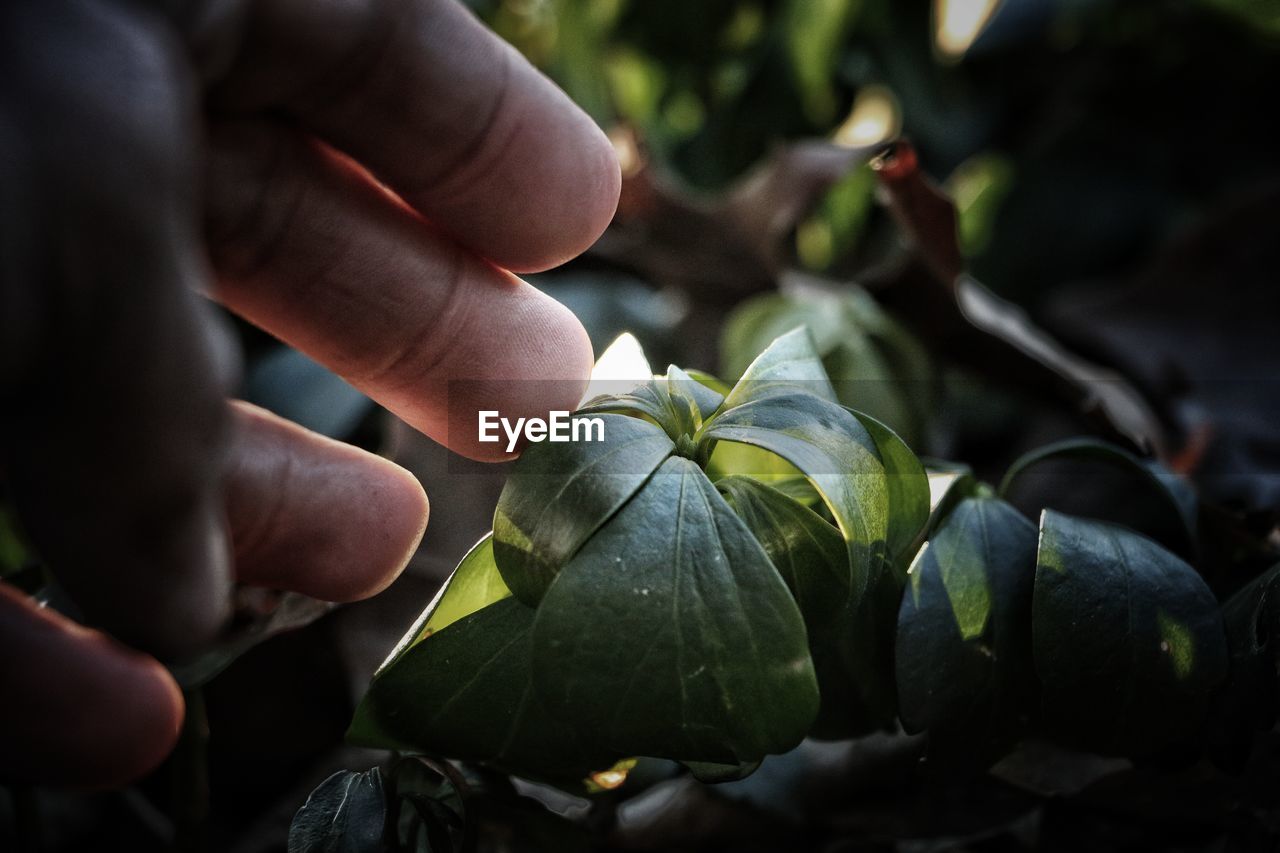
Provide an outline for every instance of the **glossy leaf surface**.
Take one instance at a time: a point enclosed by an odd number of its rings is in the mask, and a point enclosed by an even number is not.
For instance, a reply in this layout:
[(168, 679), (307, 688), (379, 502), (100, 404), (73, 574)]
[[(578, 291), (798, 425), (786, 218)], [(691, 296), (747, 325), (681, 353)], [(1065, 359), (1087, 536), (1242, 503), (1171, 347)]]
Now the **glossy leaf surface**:
[(878, 681), (860, 677), (874, 670), (878, 661), (861, 659), (852, 667), (846, 658), (874, 651), (874, 647), (846, 649), (858, 635), (858, 602), (851, 591), (846, 546), (837, 529), (801, 503), (767, 485), (746, 477), (732, 476), (716, 483), (762, 546), (792, 592), (804, 618), (821, 697), (821, 709), (814, 731), (824, 736), (841, 736), (857, 731), (857, 721), (866, 717), (865, 706), (885, 703), (885, 699), (864, 700), (860, 694), (876, 687)]
[(836, 402), (835, 393), (815, 347), (812, 337), (806, 328), (800, 327), (778, 337), (746, 369), (738, 382), (726, 397), (723, 408), (729, 409), (751, 401), (763, 399), (775, 393), (799, 391), (817, 396), (830, 402)]
[(485, 536), (465, 555), (409, 630), (398, 643), (383, 667), (388, 666), (413, 644), (422, 640), (458, 620), (488, 605), (511, 595), (497, 568), (494, 558), (493, 538), (491, 533)]
[(669, 367), (666, 379), (670, 396), (675, 401), (683, 402), (693, 415), (686, 433), (691, 436), (699, 429), (704, 421), (710, 418), (724, 402), (724, 395), (677, 367), (673, 365)]
[(1196, 509), (1194, 496), (1187, 496), (1187, 486), (1155, 463), (1140, 458), (1122, 448), (1097, 440), (1080, 438), (1050, 444), (1023, 455), (1010, 466), (999, 488), (1000, 495), (1035, 520), (1046, 507), (1069, 514), (1120, 524), (1156, 540), (1185, 559), (1191, 559), (1195, 552)]
[(927, 474), (918, 458), (895, 432), (874, 418), (861, 412), (851, 411), (872, 438), (881, 461), (885, 469), (889, 518), (886, 544), (892, 557), (905, 563), (914, 553), (918, 537), (922, 535), (930, 517), (930, 489)]
[(1015, 738), (1036, 691), (1031, 652), (1031, 609), (1035, 574), (1037, 529), (1010, 505), (995, 498), (970, 498), (961, 501), (915, 557), (899, 613), (895, 659), (900, 718), (908, 732), (932, 730), (934, 743), (944, 740), (980, 751), (989, 744)]
[(536, 605), (556, 575), (584, 542), (634, 494), (675, 447), (669, 438), (651, 423), (614, 414), (595, 415), (603, 421), (603, 441), (578, 441), (538, 444), (517, 461), (500, 497), (494, 516), (494, 555), (507, 587), (526, 604)]
[(530, 640), (535, 611), (509, 596), (462, 618), (412, 646), (376, 676), (355, 714), (347, 739), (360, 745), (419, 751), (463, 760), (486, 761), (528, 777), (563, 781), (578, 779), (617, 760), (596, 750), (584, 739), (591, 730), (572, 727), (560, 716), (547, 713), (533, 694), (530, 661)]
[(637, 384), (630, 390), (623, 393), (608, 394), (587, 401), (578, 411), (577, 415), (621, 414), (643, 418), (659, 428), (673, 441), (689, 431), (691, 422), (690, 405), (686, 400), (673, 399), (666, 380), (659, 376)]
[(818, 709), (818, 692), (799, 609), (763, 550), (698, 467), (684, 458), (669, 458), (632, 500), (592, 537), (554, 581), (538, 610), (533, 642), (534, 672), (538, 695), (552, 714), (619, 755), (640, 755), (725, 764), (746, 762), (793, 747), (807, 732)]
[(1209, 737), (1211, 752), (1219, 763), (1238, 771), (1246, 761), (1254, 736), (1273, 727), (1280, 709), (1280, 691), (1277, 683), (1278, 663), (1280, 659), (1280, 565), (1276, 565), (1234, 594), (1223, 606), (1222, 613), (1230, 658), (1228, 679), (1215, 698)]
[(1190, 734), (1201, 723), (1212, 691), (1227, 674), (1227, 651), (1222, 622), (1212, 593), (1189, 565), (1151, 540), (1116, 525), (1074, 518), (1047, 509), (1042, 516), (1033, 605), (1033, 646), (1036, 671), (1043, 685), (1043, 718), (1050, 733), (1071, 744), (1103, 753), (1140, 754), (1153, 752)]
[(288, 838), (287, 853), (383, 853), (387, 849), (384, 840), (387, 816), (387, 805), (380, 771), (375, 768), (365, 772), (340, 771), (331, 776), (315, 789), (293, 819)]
[(887, 477), (872, 437), (856, 418), (840, 406), (810, 394), (778, 390), (763, 399), (752, 399), (721, 411), (704, 428), (698, 439), (704, 444), (714, 441), (740, 442), (767, 450), (786, 460), (807, 477), (824, 499), (846, 540), (855, 592), (861, 594), (881, 569), (887, 547), (889, 526)]

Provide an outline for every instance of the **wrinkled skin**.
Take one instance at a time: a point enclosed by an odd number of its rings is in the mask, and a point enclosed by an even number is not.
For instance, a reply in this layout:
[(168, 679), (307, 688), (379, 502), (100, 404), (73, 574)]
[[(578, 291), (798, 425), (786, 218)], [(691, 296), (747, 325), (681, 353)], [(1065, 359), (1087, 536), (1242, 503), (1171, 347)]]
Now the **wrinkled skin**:
[(233, 583), (261, 584), (344, 602), (370, 595), (389, 584), (413, 552), (426, 524), (427, 500), (415, 478), (385, 460), (315, 435), (255, 408), (226, 400), (239, 366), (205, 294), (332, 368), (418, 429), (469, 457), (494, 458), (456, 418), (481, 406), (524, 417), (575, 405), (593, 360), (586, 335), (572, 314), (513, 275), (552, 267), (583, 251), (605, 229), (618, 198), (619, 170), (606, 138), (562, 93), (452, 0), (181, 0), (148, 4), (109, 0), (5, 0), (0, 14), (0, 475), (26, 533), (93, 627), (81, 627), (0, 587), (0, 696), (0, 781), (110, 786), (145, 773), (170, 751), (182, 721), (182, 695), (160, 662), (196, 653), (224, 628)]

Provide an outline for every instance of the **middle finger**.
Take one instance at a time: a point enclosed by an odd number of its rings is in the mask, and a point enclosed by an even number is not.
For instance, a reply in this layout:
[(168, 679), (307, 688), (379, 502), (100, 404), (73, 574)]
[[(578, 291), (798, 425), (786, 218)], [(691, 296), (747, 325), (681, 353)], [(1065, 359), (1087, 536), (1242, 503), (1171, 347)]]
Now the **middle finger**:
[(207, 234), (217, 274), (216, 295), (229, 307), (334, 370), (415, 427), (459, 453), (478, 459), (503, 458), (500, 445), (479, 443), (475, 412), (493, 408), (508, 417), (545, 416), (549, 410), (575, 408), (593, 363), (590, 343), (580, 323), (567, 309), (528, 284), (457, 245), (344, 158), (285, 125), (263, 120), (221, 124), (213, 129), (207, 191)]

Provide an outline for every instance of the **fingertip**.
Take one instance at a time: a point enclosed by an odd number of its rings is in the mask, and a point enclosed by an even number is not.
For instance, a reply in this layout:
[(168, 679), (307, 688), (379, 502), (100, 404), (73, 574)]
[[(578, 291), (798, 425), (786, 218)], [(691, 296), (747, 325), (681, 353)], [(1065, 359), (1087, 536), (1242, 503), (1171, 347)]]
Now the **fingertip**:
[(424, 534), (430, 506), (422, 486), (409, 471), (384, 458), (309, 431), (257, 407), (237, 401), (234, 406), (241, 428), (227, 485), (228, 506), (238, 579), (243, 583), (297, 591), (326, 601), (349, 602), (369, 597), (388, 587), (408, 564)]
[(181, 688), (170, 672), (155, 659), (126, 650), (134, 656), (136, 665), (132, 685), (126, 682), (119, 685), (133, 697), (130, 709), (129, 725), (134, 731), (125, 733), (123, 740), (137, 745), (122, 753), (118, 762), (114, 761), (109, 765), (117, 771), (83, 783), (87, 787), (110, 788), (119, 787), (150, 774), (172, 753), (180, 738), (186, 711), (185, 701)]
[(555, 330), (551, 334), (556, 338), (557, 362), (562, 365), (562, 375), (569, 381), (557, 392), (562, 395), (555, 400), (553, 408), (575, 410), (578, 406), (589, 382), (595, 359), (593, 347), (589, 335), (581, 321), (567, 306), (541, 291), (536, 291), (545, 302), (549, 318), (548, 327)]
[[(576, 153), (572, 170), (543, 169), (548, 186), (531, 194), (527, 226), (512, 233), (519, 241), (493, 260), (500, 265), (518, 274), (541, 272), (561, 265), (587, 251), (611, 224), (619, 201), (622, 182), (621, 169), (615, 148), (601, 128), (575, 105), (569, 104), (571, 115), (564, 120), (565, 132), (570, 138), (562, 144)], [(566, 205), (547, 210), (545, 206), (547, 198), (568, 200)], [(480, 245), (482, 251), (489, 247)]]
[[(502, 427), (489, 430), (489, 441), (481, 440), (481, 412), (490, 412), (489, 422), (513, 425), (535, 418), (546, 420), (555, 412), (573, 412), (578, 406), (589, 381), (594, 358), (590, 339), (580, 320), (565, 305), (514, 276), (516, 285), (503, 311), (495, 313), (496, 322), (468, 336), (471, 352), (455, 352), (448, 365), (457, 371), (448, 384), (448, 428), (442, 440), (453, 451), (477, 461), (498, 462), (514, 460), (526, 442), (517, 438), (514, 450), (508, 450), (511, 438)], [(427, 432), (440, 439), (433, 430)]]
[(0, 679), (5, 697), (21, 697), (21, 701), (6, 703), (6, 723), (0, 729), (0, 774), (8, 782), (90, 788), (109, 788), (124, 785), (153, 771), (173, 749), (179, 737), (185, 709), (182, 694), (171, 674), (153, 658), (127, 648), (103, 633), (74, 624), (56, 612), (37, 607), (10, 588), (0, 586), (0, 638), (8, 659)]
[(573, 374), (575, 381), (565, 389), (564, 395), (558, 402), (556, 408), (572, 413), (582, 406), (590, 381), (595, 362), (595, 354), (589, 335), (579, 319), (568, 308), (561, 306), (562, 310), (572, 322), (572, 327), (566, 327), (570, 334), (570, 340), (567, 348), (571, 354), (570, 358), (573, 365)]
[[(82, 789), (110, 789), (124, 786), (150, 774), (171, 754), (180, 739), (186, 706), (181, 689), (170, 672), (155, 659), (121, 645), (105, 635), (81, 628), (88, 636), (87, 642), (97, 646), (94, 676), (86, 676), (85, 695), (99, 697), (76, 706), (81, 717), (67, 725), (60, 753), (50, 758), (51, 781)], [(106, 731), (94, 717), (102, 714), (111, 720)]]
[(421, 483), (410, 471), (383, 457), (369, 454), (371, 479), (375, 476), (381, 481), (381, 494), (373, 493), (369, 514), (374, 525), (373, 539), (382, 543), (383, 555), (370, 560), (372, 570), (362, 573), (348, 572), (337, 578), (331, 587), (331, 601), (350, 602), (372, 597), (383, 591), (399, 577), (417, 551), (429, 522), (430, 506), (427, 494)]
[[(304, 2), (256, 3), (251, 27), (258, 32), (231, 78), (219, 85), (220, 96), (242, 114), (271, 104), (270, 91), (275, 89), (288, 111), (328, 144), (348, 155), (454, 240), (504, 268), (519, 272), (543, 271), (577, 256), (595, 241), (612, 219), (622, 181), (615, 151), (593, 119), (547, 76), (484, 25), (465, 4), (454, 2), (309, 4)], [(328, 81), (327, 70), (355, 55), (345, 33), (390, 32), (376, 73), (319, 98), (314, 83)], [(255, 56), (256, 50), (298, 50), (297, 62), (282, 68), (275, 56)], [(311, 85), (281, 85), (289, 72), (304, 74)]]

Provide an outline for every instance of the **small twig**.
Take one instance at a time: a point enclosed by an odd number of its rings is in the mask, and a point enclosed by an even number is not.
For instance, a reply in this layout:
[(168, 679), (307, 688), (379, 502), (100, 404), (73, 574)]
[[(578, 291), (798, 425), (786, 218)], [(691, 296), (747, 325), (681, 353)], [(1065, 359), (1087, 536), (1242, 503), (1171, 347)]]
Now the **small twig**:
[(899, 307), (903, 320), (915, 326), (922, 339), (948, 357), (974, 367), (1036, 397), (1049, 395), (1093, 419), (1104, 434), (1167, 460), (1170, 446), (1165, 427), (1142, 394), (1118, 373), (1078, 357), (1037, 325), (1017, 306), (997, 296), (965, 272), (965, 264), (956, 237), (956, 214), (952, 202), (923, 174), (911, 144), (901, 141), (872, 162), (890, 212), (910, 244), (924, 274), (898, 276), (898, 284), (914, 287), (887, 287), (876, 294), (890, 307)]

